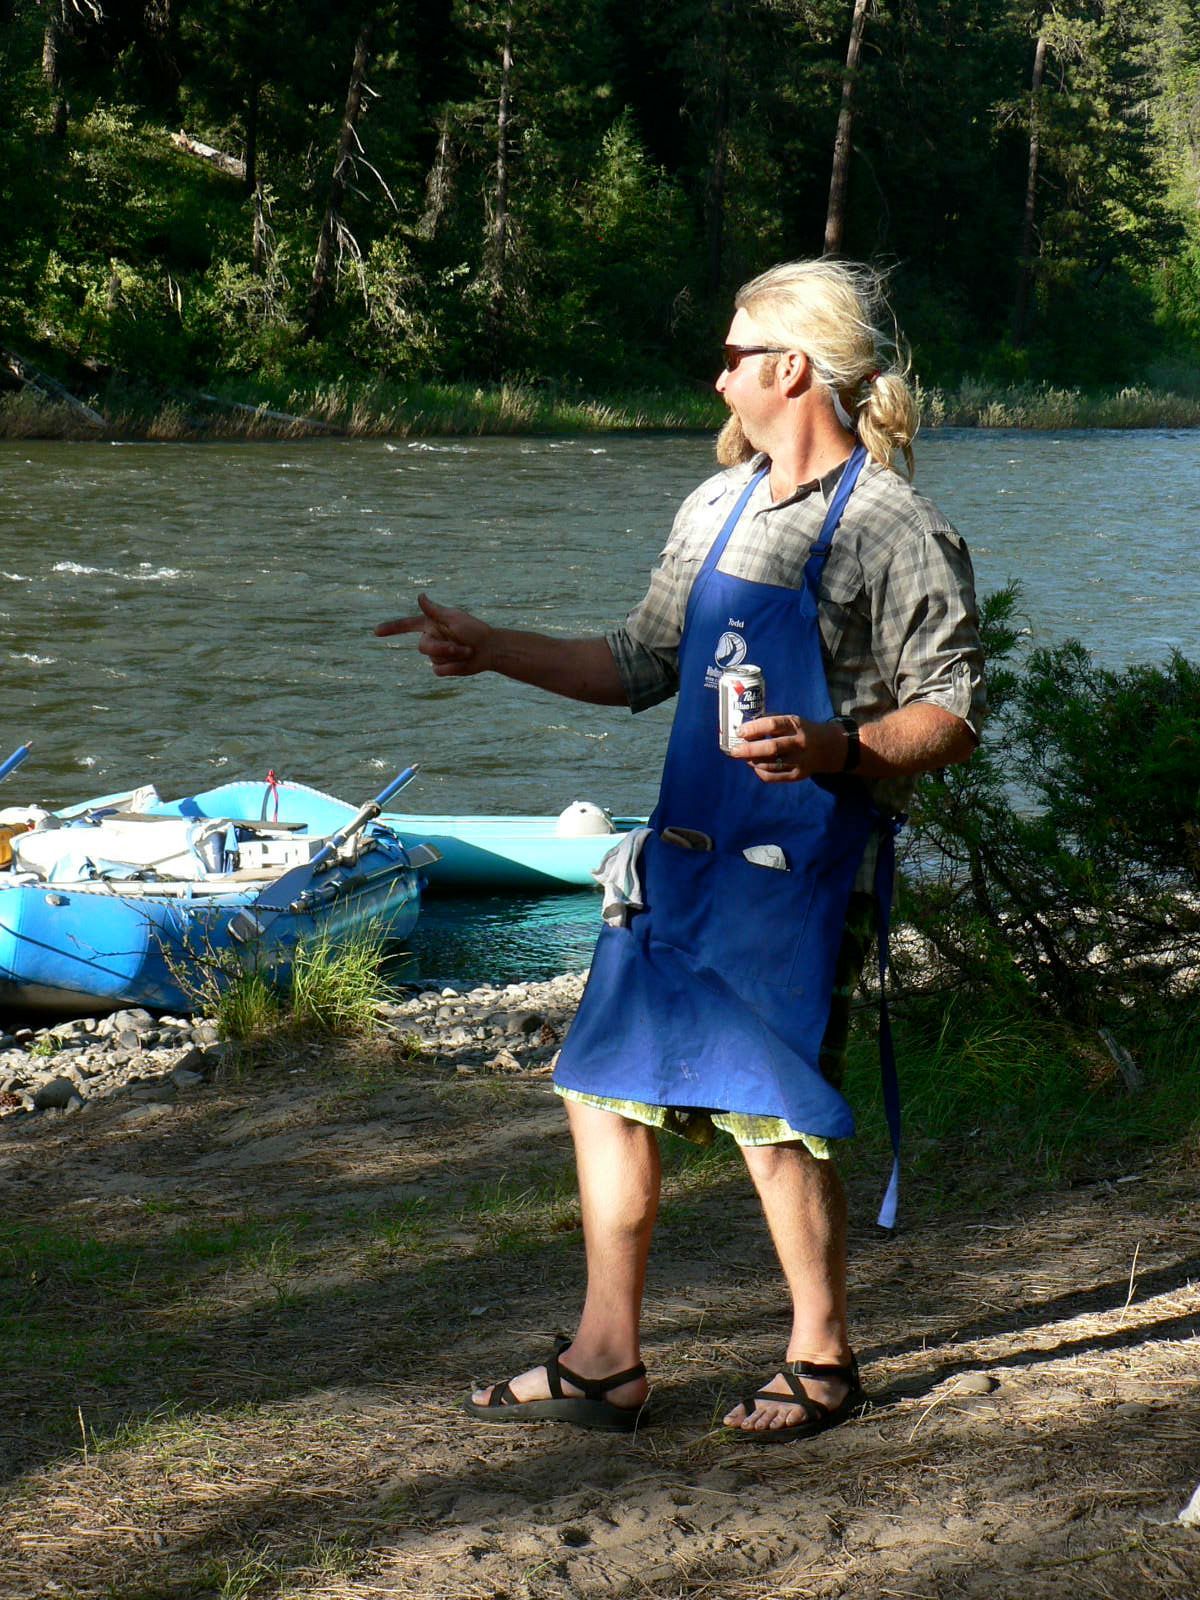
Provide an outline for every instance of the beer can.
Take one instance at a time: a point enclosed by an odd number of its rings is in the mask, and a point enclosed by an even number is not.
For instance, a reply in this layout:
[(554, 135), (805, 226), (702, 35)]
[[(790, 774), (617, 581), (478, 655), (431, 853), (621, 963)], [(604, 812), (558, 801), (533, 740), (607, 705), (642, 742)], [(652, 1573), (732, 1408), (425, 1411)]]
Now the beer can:
[(719, 713), (719, 747), (727, 753), (739, 740), (742, 723), (763, 715), (765, 708), (765, 679), (761, 669), (753, 664), (723, 671), (718, 683)]

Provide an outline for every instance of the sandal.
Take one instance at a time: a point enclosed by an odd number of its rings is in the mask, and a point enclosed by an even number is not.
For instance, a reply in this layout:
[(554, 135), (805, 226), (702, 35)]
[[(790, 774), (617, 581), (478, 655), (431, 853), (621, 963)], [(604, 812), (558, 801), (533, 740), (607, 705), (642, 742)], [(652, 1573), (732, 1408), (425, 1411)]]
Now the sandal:
[[(630, 1406), (618, 1405), (604, 1398), (608, 1391), (647, 1375), (644, 1363), (604, 1378), (590, 1379), (577, 1374), (559, 1362), (560, 1353), (571, 1345), (572, 1340), (559, 1336), (553, 1354), (544, 1362), (551, 1398), (523, 1401), (514, 1397), (508, 1380), (495, 1384), (486, 1404), (479, 1404), (469, 1398), (463, 1403), (470, 1414), (484, 1421), (498, 1423), (538, 1421), (559, 1421), (597, 1430), (632, 1432), (642, 1420), (646, 1401)], [(582, 1396), (566, 1396), (563, 1391), (563, 1379), (584, 1392)]]
[[(817, 1363), (801, 1360), (789, 1364), (781, 1373), (791, 1392), (790, 1397), (771, 1390), (760, 1390), (753, 1396), (740, 1399), (747, 1417), (755, 1410), (758, 1401), (794, 1404), (805, 1411), (805, 1422), (773, 1428), (749, 1430), (732, 1426), (729, 1431), (747, 1441), (767, 1444), (812, 1437), (844, 1422), (865, 1402), (866, 1396), (861, 1384), (856, 1357), (852, 1354), (847, 1364)], [(847, 1394), (839, 1404), (831, 1407), (809, 1396), (800, 1382), (802, 1378), (842, 1381), (849, 1385)]]

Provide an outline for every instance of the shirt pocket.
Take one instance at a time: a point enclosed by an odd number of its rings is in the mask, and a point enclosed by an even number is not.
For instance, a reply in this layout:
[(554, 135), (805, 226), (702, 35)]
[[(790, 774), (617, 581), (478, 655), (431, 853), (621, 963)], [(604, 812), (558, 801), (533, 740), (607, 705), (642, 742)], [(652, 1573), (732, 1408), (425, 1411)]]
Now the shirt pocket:
[(826, 564), (819, 586), (819, 621), (823, 643), (830, 655), (834, 655), (849, 632), (852, 637), (861, 630), (865, 603), (865, 586), (861, 570), (856, 564), (835, 563), (832, 554)]

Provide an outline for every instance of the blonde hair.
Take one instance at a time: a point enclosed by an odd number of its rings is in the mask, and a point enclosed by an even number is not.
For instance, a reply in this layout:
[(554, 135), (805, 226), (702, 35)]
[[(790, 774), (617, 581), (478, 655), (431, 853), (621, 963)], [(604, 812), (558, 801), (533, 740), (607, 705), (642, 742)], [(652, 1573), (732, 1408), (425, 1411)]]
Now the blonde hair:
[(744, 284), (735, 297), (735, 306), (751, 315), (765, 340), (807, 353), (816, 379), (839, 401), (871, 458), (886, 467), (894, 467), (894, 454), (902, 453), (911, 478), (914, 467), (912, 442), (919, 428), (919, 408), (908, 378), (910, 362), (897, 334), (885, 334), (883, 322), (896, 326), (887, 302), (885, 275), (869, 266), (827, 259), (781, 263)]

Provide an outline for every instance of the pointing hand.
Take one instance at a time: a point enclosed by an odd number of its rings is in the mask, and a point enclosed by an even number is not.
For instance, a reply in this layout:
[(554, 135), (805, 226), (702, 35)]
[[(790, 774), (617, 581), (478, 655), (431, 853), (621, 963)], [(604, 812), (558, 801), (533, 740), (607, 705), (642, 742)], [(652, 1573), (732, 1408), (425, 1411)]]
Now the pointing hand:
[(467, 676), (488, 669), (487, 647), (493, 631), (490, 626), (466, 611), (438, 605), (425, 594), (419, 594), (420, 615), (389, 620), (378, 625), (374, 630), (376, 636), (386, 637), (398, 634), (419, 633), (419, 651), (428, 657), (435, 675), (444, 677)]

